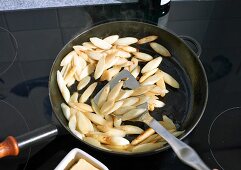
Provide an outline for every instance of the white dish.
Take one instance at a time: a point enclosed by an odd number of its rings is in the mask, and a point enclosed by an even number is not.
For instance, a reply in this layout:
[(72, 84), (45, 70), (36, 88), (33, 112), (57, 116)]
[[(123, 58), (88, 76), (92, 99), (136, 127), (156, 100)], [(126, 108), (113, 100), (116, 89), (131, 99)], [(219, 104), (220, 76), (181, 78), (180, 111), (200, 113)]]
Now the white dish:
[(79, 148), (75, 148), (71, 150), (58, 165), (55, 169), (56, 170), (67, 170), (71, 167), (81, 158), (85, 159), (88, 162), (97, 168), (101, 170), (109, 170), (105, 165), (87, 153), (82, 150), (78, 149)]

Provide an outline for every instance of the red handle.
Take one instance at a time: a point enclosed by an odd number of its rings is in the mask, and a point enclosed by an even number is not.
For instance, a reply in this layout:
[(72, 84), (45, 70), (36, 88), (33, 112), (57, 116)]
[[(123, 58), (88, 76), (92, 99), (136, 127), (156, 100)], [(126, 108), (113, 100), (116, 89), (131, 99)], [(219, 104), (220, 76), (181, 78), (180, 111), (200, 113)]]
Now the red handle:
[(8, 136), (4, 141), (0, 143), (0, 158), (7, 156), (17, 156), (19, 153), (19, 149), (18, 144), (16, 140), (13, 136)]

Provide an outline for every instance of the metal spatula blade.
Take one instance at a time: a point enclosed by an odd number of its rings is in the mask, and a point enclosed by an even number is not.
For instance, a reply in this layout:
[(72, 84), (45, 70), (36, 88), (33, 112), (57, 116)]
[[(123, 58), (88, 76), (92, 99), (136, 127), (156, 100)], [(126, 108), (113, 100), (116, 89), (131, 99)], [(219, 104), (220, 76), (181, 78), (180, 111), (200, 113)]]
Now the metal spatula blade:
[(110, 85), (110, 89), (112, 89), (115, 85), (119, 83), (120, 80), (125, 80), (124, 83), (123, 87), (125, 88), (134, 89), (140, 86), (139, 82), (136, 79), (130, 72), (126, 70), (123, 70), (119, 73), (108, 83), (98, 92), (94, 98), (94, 102), (97, 103), (100, 95), (105, 87), (108, 85)]

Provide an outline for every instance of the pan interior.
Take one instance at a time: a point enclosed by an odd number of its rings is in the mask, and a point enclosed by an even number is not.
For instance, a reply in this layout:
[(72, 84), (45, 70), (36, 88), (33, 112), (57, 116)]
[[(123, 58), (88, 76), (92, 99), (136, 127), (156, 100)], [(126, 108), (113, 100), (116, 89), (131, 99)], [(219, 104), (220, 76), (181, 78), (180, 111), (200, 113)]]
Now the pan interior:
[[(164, 58), (160, 66), (160, 69), (172, 75), (180, 84), (180, 89), (175, 89), (167, 85), (169, 92), (163, 99), (166, 106), (162, 108), (156, 109), (151, 113), (157, 120), (161, 120), (162, 115), (164, 114), (170, 117), (177, 125), (179, 130), (185, 130), (185, 133), (179, 138), (182, 138), (191, 132), (191, 131), (200, 119), (206, 104), (207, 96), (207, 87), (205, 74), (199, 61), (187, 46), (174, 35), (162, 29), (152, 25), (140, 22), (126, 21), (122, 21), (118, 22), (112, 22), (96, 26), (80, 34), (68, 42), (58, 55), (52, 67), (49, 82), (49, 86), (50, 98), (53, 110), (62, 125), (71, 133), (68, 127), (68, 122), (62, 113), (60, 105), (64, 101), (57, 85), (56, 76), (56, 72), (61, 69), (60, 64), (61, 61), (65, 55), (72, 51), (72, 46), (81, 44), (89, 40), (90, 37), (95, 37), (104, 38), (108, 36), (117, 34), (121, 37), (132, 36), (138, 38), (142, 38), (151, 35), (159, 35), (157, 42), (163, 45), (171, 52), (172, 56), (171, 58)], [(137, 47), (142, 51), (147, 52), (155, 57), (159, 56), (153, 52), (148, 44)], [(99, 82), (98, 85), (92, 97), (92, 99), (95, 95), (107, 82)], [(76, 84), (71, 91), (76, 91)], [(142, 123), (140, 126), (144, 126)]]

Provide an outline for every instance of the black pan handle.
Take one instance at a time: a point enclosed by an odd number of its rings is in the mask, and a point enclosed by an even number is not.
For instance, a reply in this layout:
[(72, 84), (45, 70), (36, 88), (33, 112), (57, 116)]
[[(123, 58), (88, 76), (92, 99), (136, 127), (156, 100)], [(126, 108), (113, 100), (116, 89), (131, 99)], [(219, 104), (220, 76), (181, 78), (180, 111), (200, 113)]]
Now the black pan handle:
[(197, 57), (199, 58), (201, 54), (202, 50), (201, 46), (199, 42), (193, 38), (189, 36), (186, 36), (182, 35), (178, 37), (181, 38), (183, 41), (184, 39), (185, 44), (186, 44), (190, 47), (191, 47), (192, 50), (195, 54), (196, 52)]
[(21, 150), (34, 145), (42, 142), (52, 138), (53, 137), (54, 137), (58, 134), (58, 130), (56, 125), (50, 124), (48, 125), (47, 125), (29, 132), (17, 137), (16, 138), (12, 136), (8, 136), (4, 141), (0, 143), (0, 158), (8, 156), (17, 156)]

